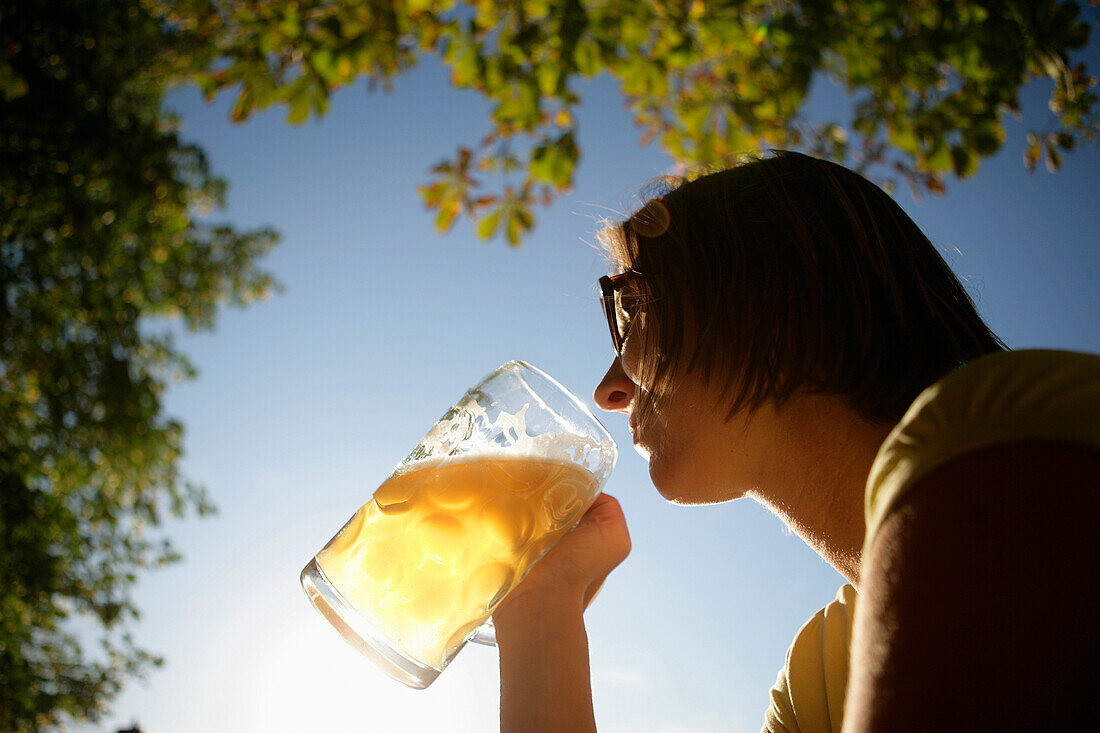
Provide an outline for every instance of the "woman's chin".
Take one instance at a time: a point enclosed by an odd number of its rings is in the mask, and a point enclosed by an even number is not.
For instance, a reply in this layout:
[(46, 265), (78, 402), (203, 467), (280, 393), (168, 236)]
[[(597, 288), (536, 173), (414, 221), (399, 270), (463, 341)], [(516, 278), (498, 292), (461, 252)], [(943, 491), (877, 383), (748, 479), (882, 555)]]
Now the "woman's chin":
[(683, 491), (678, 489), (681, 487), (669, 487), (663, 488), (655, 483), (658, 491), (665, 500), (671, 504), (679, 506), (699, 506), (716, 504), (731, 500), (736, 497), (721, 497), (690, 491)]
[(670, 456), (667, 444), (659, 444), (655, 451), (648, 441), (635, 439), (634, 446), (636, 451), (649, 465), (650, 480), (661, 496), (671, 503), (679, 505), (714, 503), (713, 500), (698, 496), (698, 487), (684, 473), (685, 466), (681, 465), (678, 471), (675, 466), (676, 460), (669, 460)]
[(660, 495), (669, 503), (681, 506), (689, 506), (708, 505), (722, 503), (739, 498), (744, 494), (730, 491), (724, 484), (716, 484), (708, 481), (706, 476), (675, 470), (664, 461), (659, 452), (649, 462), (650, 479)]
[(668, 501), (675, 504), (688, 504), (692, 503), (685, 494), (684, 489), (676, 479), (674, 474), (666, 470), (664, 463), (659, 456), (654, 459), (647, 450), (645, 456), (649, 463), (649, 472), (652, 483), (660, 495)]

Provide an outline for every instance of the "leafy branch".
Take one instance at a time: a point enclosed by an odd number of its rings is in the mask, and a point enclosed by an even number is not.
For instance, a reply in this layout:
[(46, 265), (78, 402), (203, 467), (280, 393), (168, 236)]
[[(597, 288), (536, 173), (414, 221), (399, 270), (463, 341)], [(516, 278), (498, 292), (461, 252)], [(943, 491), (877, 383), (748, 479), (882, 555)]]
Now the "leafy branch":
[[(463, 146), (453, 158), (435, 165), (421, 193), (441, 232), (449, 230), (459, 216), (474, 219), (482, 239), (501, 232), (515, 246), (534, 224), (533, 209), (570, 190), (581, 155), (576, 117), (578, 81), (608, 73), (616, 79), (645, 144), (654, 140), (685, 168), (711, 167), (747, 151), (773, 147), (798, 148), (879, 175), (903, 177), (916, 192), (943, 193), (947, 177), (968, 178), (1005, 143), (1005, 117), (1019, 113), (1018, 91), (1033, 78), (1049, 80), (1054, 129), (1030, 136), (1023, 156), (1030, 171), (1041, 158), (1055, 171), (1063, 153), (1095, 141), (1100, 127), (1094, 76), (1069, 56), (1087, 44), (1090, 30), (1076, 3), (1053, 0), (892, 1), (802, 0), (684, 0), (640, 3), (629, 0), (410, 0), (406, 2), (333, 0), (145, 0), (208, 52), (209, 68), (196, 77), (210, 96), (235, 87), (234, 119), (243, 120), (255, 109), (282, 103), (292, 123), (325, 113), (330, 92), (358, 78), (386, 86), (424, 56), (436, 56), (447, 66), (454, 86), (476, 90), (492, 103), (488, 131), (477, 146)], [(810, 120), (804, 108), (812, 85), (826, 78), (843, 87), (851, 100), (851, 120)], [(483, 193), (489, 176), (500, 181), (497, 192)]]

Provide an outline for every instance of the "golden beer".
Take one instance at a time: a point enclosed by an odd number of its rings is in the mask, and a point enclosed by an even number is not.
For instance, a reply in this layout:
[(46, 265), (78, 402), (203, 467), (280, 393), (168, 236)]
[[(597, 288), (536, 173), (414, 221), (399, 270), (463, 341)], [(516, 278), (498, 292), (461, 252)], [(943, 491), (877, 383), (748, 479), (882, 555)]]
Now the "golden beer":
[(488, 619), (496, 605), (557, 539), (574, 525), (598, 494), (598, 477), (575, 463), (519, 456), (483, 455), (466, 459), (452, 458), (404, 466), (377, 489), (373, 496), (316, 557), (317, 564), (339, 594), (382, 634), (424, 665), (441, 670), (473, 632)]

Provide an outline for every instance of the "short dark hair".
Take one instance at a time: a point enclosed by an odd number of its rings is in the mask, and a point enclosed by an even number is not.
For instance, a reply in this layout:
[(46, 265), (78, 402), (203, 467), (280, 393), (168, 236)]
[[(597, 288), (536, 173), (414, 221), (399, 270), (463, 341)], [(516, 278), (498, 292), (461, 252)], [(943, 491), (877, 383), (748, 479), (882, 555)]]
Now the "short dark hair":
[[(780, 404), (798, 390), (845, 395), (860, 413), (873, 420), (897, 420), (921, 391), (953, 369), (981, 355), (1007, 349), (977, 313), (974, 303), (934, 246), (891, 197), (863, 177), (839, 165), (797, 153), (778, 151), (678, 186), (648, 202), (628, 220), (607, 226), (598, 236), (618, 266), (644, 274), (646, 324), (641, 370), (657, 399), (672, 388), (675, 374), (691, 369), (723, 384), (730, 416), (745, 408), (755, 409), (771, 399)], [(690, 323), (694, 339), (685, 345), (685, 327)]]

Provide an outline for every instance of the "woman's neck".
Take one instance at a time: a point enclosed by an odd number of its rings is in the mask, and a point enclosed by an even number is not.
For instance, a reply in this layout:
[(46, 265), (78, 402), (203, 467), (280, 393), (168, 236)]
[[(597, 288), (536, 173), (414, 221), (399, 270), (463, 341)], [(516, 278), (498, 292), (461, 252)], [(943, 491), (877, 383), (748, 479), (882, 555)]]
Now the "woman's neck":
[(808, 395), (794, 398), (780, 411), (784, 414), (782, 437), (776, 441), (777, 452), (756, 486), (746, 494), (773, 511), (795, 533), (858, 589), (862, 548), (865, 533), (864, 496), (866, 481), (876, 453), (893, 425), (869, 421), (858, 414), (843, 399), (833, 396)]

